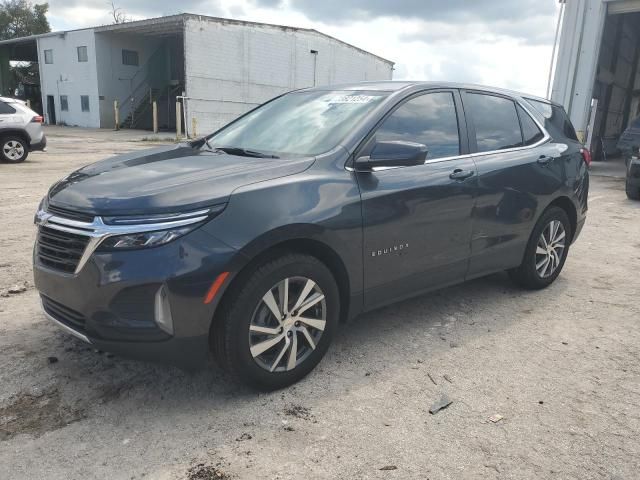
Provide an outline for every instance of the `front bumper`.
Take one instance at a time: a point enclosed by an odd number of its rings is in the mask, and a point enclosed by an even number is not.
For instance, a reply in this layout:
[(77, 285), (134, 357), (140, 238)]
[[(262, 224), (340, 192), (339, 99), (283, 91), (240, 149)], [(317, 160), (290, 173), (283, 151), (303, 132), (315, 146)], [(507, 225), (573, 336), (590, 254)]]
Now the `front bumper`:
[[(237, 256), (235, 251), (210, 235), (202, 228), (162, 247), (118, 252), (94, 252), (80, 271), (70, 274), (53, 269), (39, 262), (37, 247), (34, 251), (34, 280), (41, 297), (46, 316), (66, 331), (99, 349), (128, 357), (171, 364), (190, 369), (198, 367), (207, 361), (209, 350), (209, 330), (215, 309), (223, 291), (209, 305), (203, 300), (218, 274), (229, 269)], [(160, 290), (166, 295), (166, 308), (172, 319), (173, 331), (168, 332), (158, 321), (157, 295)]]

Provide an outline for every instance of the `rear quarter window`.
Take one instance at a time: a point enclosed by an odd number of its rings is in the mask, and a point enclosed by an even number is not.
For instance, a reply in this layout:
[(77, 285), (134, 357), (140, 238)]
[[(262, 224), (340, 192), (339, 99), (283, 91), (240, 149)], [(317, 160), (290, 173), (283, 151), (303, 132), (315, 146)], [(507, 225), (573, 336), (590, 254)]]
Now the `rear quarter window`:
[(544, 138), (544, 135), (538, 126), (527, 112), (518, 104), (517, 109), (520, 120), (522, 130), (524, 145), (528, 146), (536, 144)]
[(536, 100), (526, 98), (525, 101), (545, 117), (545, 119), (568, 138), (578, 141), (578, 138), (574, 128), (570, 121), (570, 120), (563, 107), (556, 105)]
[(0, 114), (11, 114), (16, 113), (16, 110), (10, 105), (4, 102), (0, 101)]

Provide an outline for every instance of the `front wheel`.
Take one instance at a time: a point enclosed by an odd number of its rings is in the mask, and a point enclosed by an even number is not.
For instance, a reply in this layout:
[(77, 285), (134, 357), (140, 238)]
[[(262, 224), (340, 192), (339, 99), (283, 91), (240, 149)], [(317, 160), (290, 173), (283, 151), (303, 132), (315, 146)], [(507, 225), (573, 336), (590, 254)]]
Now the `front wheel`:
[(0, 156), (3, 161), (10, 163), (17, 163), (22, 162), (28, 157), (28, 147), (26, 142), (22, 138), (16, 137), (6, 137), (0, 141), (2, 147), (0, 151)]
[(339, 317), (339, 292), (335, 281), (329, 269), (314, 257), (298, 254), (289, 254), (264, 263), (240, 280), (246, 282), (229, 293), (230, 297), (223, 305), (212, 334), (215, 354), (222, 366), (241, 381), (261, 390), (271, 390), (282, 388), (298, 381), (310, 372), (321, 360), (328, 348)]
[(529, 289), (542, 289), (553, 283), (560, 273), (566, 260), (572, 236), (571, 224), (565, 211), (558, 207), (552, 207), (545, 212), (538, 221), (532, 233), (526, 248), (522, 264), (517, 268), (509, 271), (510, 277), (518, 284)]

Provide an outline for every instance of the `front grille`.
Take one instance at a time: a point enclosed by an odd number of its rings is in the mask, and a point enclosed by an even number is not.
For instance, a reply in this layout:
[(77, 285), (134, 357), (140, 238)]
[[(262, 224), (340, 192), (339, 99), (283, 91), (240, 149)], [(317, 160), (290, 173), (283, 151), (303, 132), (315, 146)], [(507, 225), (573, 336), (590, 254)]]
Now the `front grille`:
[(47, 205), (46, 209), (48, 213), (65, 218), (78, 221), (89, 223), (93, 222), (94, 216), (90, 214), (83, 213), (51, 205)]
[(42, 225), (39, 229), (37, 241), (37, 255), (38, 259), (41, 264), (50, 268), (68, 273), (74, 273), (79, 262), (89, 241), (89, 237), (83, 235), (73, 234), (50, 228)]
[(43, 307), (46, 312), (58, 321), (75, 330), (84, 333), (86, 320), (82, 314), (55, 301), (41, 294), (41, 296)]

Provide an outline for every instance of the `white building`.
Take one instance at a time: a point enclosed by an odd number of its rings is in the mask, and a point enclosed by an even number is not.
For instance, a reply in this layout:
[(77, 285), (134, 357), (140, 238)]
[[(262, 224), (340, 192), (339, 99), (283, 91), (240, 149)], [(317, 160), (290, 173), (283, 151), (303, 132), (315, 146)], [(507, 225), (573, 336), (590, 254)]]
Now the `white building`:
[(212, 131), (257, 105), (283, 92), (311, 86), (371, 80), (390, 80), (394, 63), (314, 30), (186, 14), (28, 37), (0, 42), (0, 88), (6, 93), (2, 79), (7, 74), (9, 60), (31, 60), (39, 63), (43, 111), (48, 122), (89, 127), (114, 128), (114, 100), (120, 104), (120, 120), (123, 126), (151, 127), (151, 99), (157, 101), (160, 127), (175, 129), (175, 101), (184, 91), (188, 98), (186, 105), (187, 126), (196, 118), (199, 133)]
[(565, 7), (551, 98), (564, 105), (576, 128), (590, 146), (597, 158), (603, 158), (602, 153), (614, 153), (618, 138), (632, 120), (640, 114), (640, 71), (638, 67), (640, 55), (640, 0), (561, 0)]

